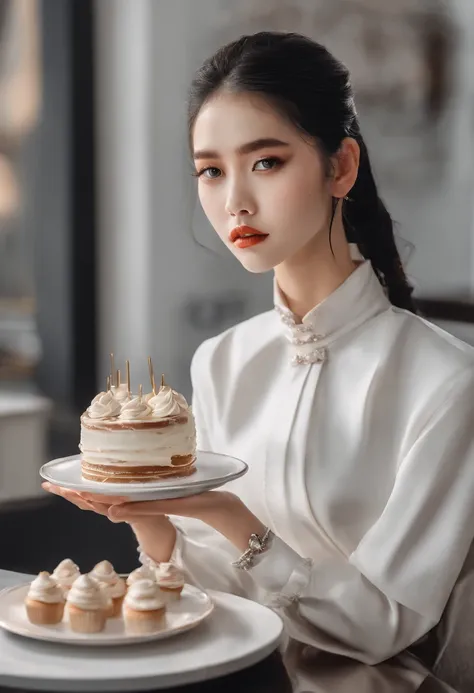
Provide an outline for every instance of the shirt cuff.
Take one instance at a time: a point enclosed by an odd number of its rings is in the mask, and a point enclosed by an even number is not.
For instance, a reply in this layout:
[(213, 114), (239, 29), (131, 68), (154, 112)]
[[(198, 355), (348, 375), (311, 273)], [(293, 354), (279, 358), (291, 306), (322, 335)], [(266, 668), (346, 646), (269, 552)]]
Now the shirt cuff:
[(289, 546), (278, 537), (274, 537), (270, 547), (267, 551), (257, 556), (255, 564), (249, 572), (257, 585), (267, 592), (266, 602), (271, 606), (286, 606), (298, 599), (309, 582), (313, 563), (310, 559), (303, 558)]
[[(176, 533), (176, 540), (170, 557), (169, 562), (175, 564), (178, 568), (183, 569), (183, 561), (182, 556), (184, 540), (184, 533), (182, 529), (175, 525)], [(159, 564), (144, 552), (140, 544), (137, 546), (137, 551), (139, 555), (139, 562), (143, 565), (153, 570), (157, 568)]]

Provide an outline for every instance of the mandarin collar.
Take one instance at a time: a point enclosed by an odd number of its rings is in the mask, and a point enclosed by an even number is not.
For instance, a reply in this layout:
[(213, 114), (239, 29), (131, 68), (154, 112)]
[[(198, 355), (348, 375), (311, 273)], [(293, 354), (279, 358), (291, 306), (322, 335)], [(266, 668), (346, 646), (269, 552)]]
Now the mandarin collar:
[(300, 323), (288, 307), (275, 279), (274, 280), (274, 305), (285, 329), (285, 335), (292, 346), (292, 364), (297, 365), (305, 365), (325, 361), (333, 343), (341, 337), (389, 308), (391, 304), (372, 267), (370, 261), (366, 260), (361, 263), (342, 284), (325, 299), (306, 314)]

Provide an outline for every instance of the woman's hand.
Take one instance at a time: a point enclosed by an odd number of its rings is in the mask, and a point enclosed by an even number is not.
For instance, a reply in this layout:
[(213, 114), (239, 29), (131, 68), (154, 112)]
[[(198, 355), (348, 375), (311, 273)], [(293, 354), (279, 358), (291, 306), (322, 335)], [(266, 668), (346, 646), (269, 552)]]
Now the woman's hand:
[[(69, 496), (74, 494), (80, 497), (79, 501), (84, 509), (91, 509), (106, 515), (112, 522), (127, 522), (131, 525), (138, 537), (138, 532), (152, 534), (156, 521), (161, 529), (168, 521), (166, 515), (172, 515), (198, 519), (212, 527), (224, 536), (241, 551), (246, 550), (251, 533), (263, 534), (266, 528), (236, 495), (225, 491), (211, 491), (183, 498), (165, 500), (130, 502), (125, 497), (83, 493), (77, 493), (43, 484), (47, 489), (77, 504), (78, 499)], [(147, 554), (151, 555), (142, 542), (141, 536), (139, 540)]]
[(176, 542), (176, 529), (167, 516), (162, 514), (137, 517), (135, 521), (130, 521), (125, 518), (111, 518), (109, 512), (114, 505), (126, 502), (127, 498), (119, 496), (111, 496), (96, 494), (84, 494), (45, 482), (41, 485), (45, 490), (64, 498), (82, 510), (89, 510), (105, 516), (114, 523), (128, 522), (132, 528), (143, 551), (156, 562), (168, 562), (171, 556)]
[[(253, 533), (262, 534), (266, 528), (236, 495), (225, 491), (211, 491), (183, 498), (153, 501), (112, 503), (108, 511), (108, 517), (113, 521), (126, 521), (132, 524), (141, 522), (147, 518), (171, 515), (199, 519), (215, 529), (223, 535), (240, 550), (244, 551), (248, 546), (249, 537)], [(80, 494), (89, 502), (94, 502), (94, 494)]]
[[(64, 498), (82, 510), (86, 510), (93, 511), (104, 516), (108, 516), (108, 512), (111, 505), (111, 497), (96, 495), (92, 500), (87, 500), (78, 492), (48, 483), (48, 482), (42, 483), (42, 488), (49, 492)], [(122, 499), (122, 502), (127, 499)], [(116, 499), (119, 497), (112, 497)]]

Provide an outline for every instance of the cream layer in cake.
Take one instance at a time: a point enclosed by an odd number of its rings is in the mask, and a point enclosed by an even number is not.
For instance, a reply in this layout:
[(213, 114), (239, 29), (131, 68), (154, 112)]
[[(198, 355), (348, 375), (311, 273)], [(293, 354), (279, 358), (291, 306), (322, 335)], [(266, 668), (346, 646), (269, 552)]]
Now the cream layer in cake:
[(126, 422), (112, 419), (96, 420), (83, 416), (81, 420), (81, 436), (80, 449), (84, 460), (102, 465), (124, 465), (128, 467), (139, 466), (172, 466), (172, 457), (194, 455), (196, 448), (196, 438), (194, 421), (191, 412), (188, 415), (166, 419), (149, 419), (145, 421)]

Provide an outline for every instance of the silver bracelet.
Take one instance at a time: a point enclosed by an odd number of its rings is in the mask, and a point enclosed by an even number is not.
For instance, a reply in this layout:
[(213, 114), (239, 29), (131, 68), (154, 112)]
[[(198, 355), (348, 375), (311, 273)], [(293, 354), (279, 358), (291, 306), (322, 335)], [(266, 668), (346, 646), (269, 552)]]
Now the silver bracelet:
[(256, 557), (264, 552), (268, 549), (274, 534), (268, 527), (261, 538), (258, 534), (252, 534), (249, 539), (249, 544), (247, 549), (236, 562), (232, 562), (232, 566), (246, 571), (253, 567)]

